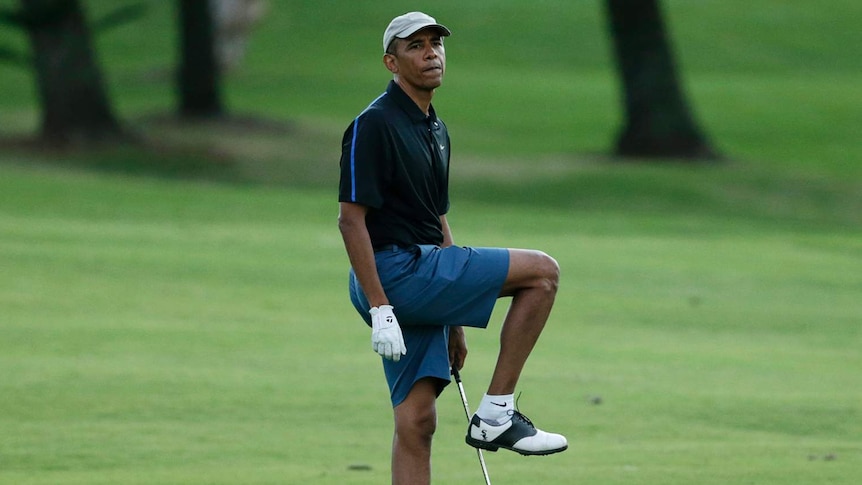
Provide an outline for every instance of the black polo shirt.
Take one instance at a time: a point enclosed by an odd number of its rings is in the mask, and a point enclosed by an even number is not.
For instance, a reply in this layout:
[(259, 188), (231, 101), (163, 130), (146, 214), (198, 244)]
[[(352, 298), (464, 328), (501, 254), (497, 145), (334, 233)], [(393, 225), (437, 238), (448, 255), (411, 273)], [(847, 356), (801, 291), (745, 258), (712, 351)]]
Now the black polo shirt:
[(375, 250), (393, 244), (402, 246), (414, 244), (442, 244), (443, 238), (440, 216), (446, 214), (449, 208), (448, 188), (449, 138), (446, 126), (438, 119), (432, 105), (427, 117), (395, 82), (391, 80), (385, 92), (354, 119), (344, 134), (342, 146), (339, 201), (357, 203), (369, 208), (366, 224)]

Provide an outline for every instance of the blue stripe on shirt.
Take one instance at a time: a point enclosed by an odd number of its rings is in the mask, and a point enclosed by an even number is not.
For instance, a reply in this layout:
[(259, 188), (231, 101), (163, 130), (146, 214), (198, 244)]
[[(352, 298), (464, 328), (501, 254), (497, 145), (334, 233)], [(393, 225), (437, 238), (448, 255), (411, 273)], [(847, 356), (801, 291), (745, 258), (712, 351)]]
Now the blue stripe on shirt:
[(354, 122), (353, 133), (351, 145), (350, 167), (351, 175), (351, 201), (356, 203), (356, 188), (355, 165), (355, 152), (356, 140), (358, 128), (359, 117), (358, 115)]

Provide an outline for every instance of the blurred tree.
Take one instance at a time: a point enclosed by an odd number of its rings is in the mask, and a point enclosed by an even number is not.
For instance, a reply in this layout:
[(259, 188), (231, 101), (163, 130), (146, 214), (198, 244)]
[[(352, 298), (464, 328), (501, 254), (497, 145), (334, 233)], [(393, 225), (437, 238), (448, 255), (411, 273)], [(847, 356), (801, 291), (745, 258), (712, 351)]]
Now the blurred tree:
[(224, 112), (220, 95), (220, 70), (216, 56), (214, 19), (211, 4), (208, 0), (179, 0), (180, 46), (180, 64), (178, 68), (179, 113), (181, 117), (198, 119), (220, 117)]
[(110, 105), (101, 74), (91, 46), (91, 35), (79, 0), (20, 0), (20, 10), (16, 12), (4, 11), (6, 22), (18, 25), (26, 30), (32, 49), (32, 65), (35, 71), (38, 91), (42, 109), (41, 124), (41, 135), (44, 140), (59, 144), (99, 142), (123, 137), (124, 132)]
[(616, 154), (628, 157), (661, 157), (699, 159), (718, 159), (717, 155), (711, 147), (692, 116), (679, 83), (672, 52), (668, 42), (658, 0), (606, 0), (605, 4), (619, 73), (625, 98), (625, 124), (616, 140)]

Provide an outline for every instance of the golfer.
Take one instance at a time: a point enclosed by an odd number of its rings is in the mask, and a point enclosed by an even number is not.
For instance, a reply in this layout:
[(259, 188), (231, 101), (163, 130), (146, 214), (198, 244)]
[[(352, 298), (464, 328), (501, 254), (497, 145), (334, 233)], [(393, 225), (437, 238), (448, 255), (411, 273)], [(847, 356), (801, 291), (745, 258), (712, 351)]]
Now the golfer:
[(371, 328), (372, 349), (382, 356), (384, 373), (389, 386), (395, 421), (392, 454), (392, 484), (430, 483), (431, 444), (436, 425), (435, 400), (450, 381), (450, 366), (461, 370), (468, 352), (463, 327), (486, 328), (497, 298), (512, 297), (501, 331), (499, 356), (486, 393), (468, 427), (466, 442), (473, 447), (494, 451), (502, 447), (525, 455), (545, 455), (566, 450), (567, 442), (564, 436), (540, 431), (515, 408), (514, 392), (524, 365), (546, 323), (554, 301), (559, 279), (559, 268), (555, 260), (541, 251), (531, 250), (456, 246), (446, 216), (450, 206), (448, 189), (451, 142), (445, 124), (439, 119), (431, 102), (437, 88), (441, 86), (446, 66), (444, 39), (451, 31), (423, 12), (411, 12), (391, 20), (383, 35), (383, 63), (393, 76), (385, 91), (355, 118), (344, 133), (342, 145), (338, 222), (351, 266), (348, 291), (353, 305)]

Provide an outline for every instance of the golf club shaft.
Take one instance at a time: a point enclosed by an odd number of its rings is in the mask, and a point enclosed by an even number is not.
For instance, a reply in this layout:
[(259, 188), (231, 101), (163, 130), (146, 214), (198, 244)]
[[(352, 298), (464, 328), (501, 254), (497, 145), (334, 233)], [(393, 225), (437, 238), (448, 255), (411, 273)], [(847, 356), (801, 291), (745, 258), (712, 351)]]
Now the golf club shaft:
[[(458, 369), (452, 366), (451, 371), (456, 382), (468, 422), (469, 423), (471, 419), (471, 414), (469, 410), (469, 407), (464, 389)], [(485, 462), (483, 454), (481, 449), (476, 448), (477, 453), (480, 463), (486, 485), (491, 485), (490, 479)]]

